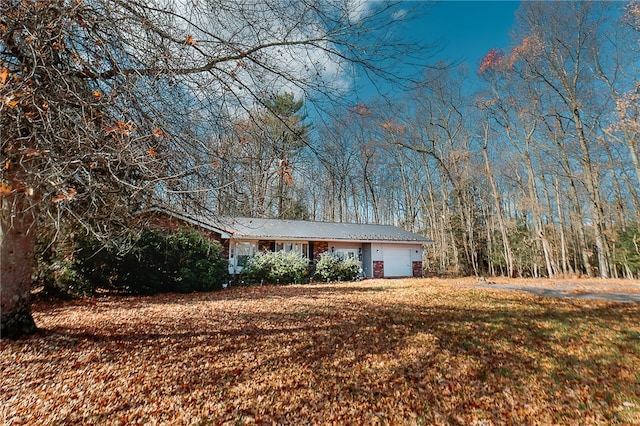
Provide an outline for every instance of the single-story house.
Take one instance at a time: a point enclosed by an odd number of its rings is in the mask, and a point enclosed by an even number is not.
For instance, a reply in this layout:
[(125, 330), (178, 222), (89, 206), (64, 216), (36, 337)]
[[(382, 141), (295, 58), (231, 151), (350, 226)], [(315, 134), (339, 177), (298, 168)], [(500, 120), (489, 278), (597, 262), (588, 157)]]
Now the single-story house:
[(157, 208), (148, 211), (154, 219), (146, 219), (160, 224), (165, 228), (174, 229), (180, 226), (180, 222), (204, 229), (207, 235), (220, 241), (224, 248), (224, 252), (229, 261), (229, 274), (239, 274), (250, 257), (260, 251), (294, 251), (311, 260), (317, 260), (322, 252), (329, 252), (338, 256), (355, 258), (360, 260), (364, 276), (373, 278), (422, 276), (423, 246), (434, 242), (421, 235), (390, 225), (362, 224), (323, 222), (297, 220), (233, 217), (221, 217), (213, 219)]

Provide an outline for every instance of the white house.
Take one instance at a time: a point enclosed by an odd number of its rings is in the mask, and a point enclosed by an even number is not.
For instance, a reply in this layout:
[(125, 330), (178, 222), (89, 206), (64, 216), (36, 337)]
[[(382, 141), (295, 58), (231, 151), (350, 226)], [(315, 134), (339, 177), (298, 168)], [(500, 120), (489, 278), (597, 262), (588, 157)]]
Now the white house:
[(211, 237), (218, 239), (222, 243), (229, 261), (229, 274), (239, 274), (249, 258), (259, 251), (294, 251), (311, 260), (317, 260), (321, 252), (329, 252), (338, 256), (357, 258), (361, 263), (364, 275), (373, 278), (422, 276), (423, 246), (434, 242), (423, 236), (392, 225), (359, 224), (237, 217), (228, 217), (213, 219), (169, 211), (165, 209), (153, 209), (153, 213), (165, 215), (172, 219), (205, 229)]

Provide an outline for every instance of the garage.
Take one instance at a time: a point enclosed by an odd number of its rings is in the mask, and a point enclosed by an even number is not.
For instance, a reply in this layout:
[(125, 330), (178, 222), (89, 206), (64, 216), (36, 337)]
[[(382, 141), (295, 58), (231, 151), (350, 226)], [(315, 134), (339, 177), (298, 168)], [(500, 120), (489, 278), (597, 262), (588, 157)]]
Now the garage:
[(406, 247), (395, 247), (386, 245), (384, 248), (383, 254), (384, 264), (384, 277), (402, 277), (413, 276), (411, 249)]

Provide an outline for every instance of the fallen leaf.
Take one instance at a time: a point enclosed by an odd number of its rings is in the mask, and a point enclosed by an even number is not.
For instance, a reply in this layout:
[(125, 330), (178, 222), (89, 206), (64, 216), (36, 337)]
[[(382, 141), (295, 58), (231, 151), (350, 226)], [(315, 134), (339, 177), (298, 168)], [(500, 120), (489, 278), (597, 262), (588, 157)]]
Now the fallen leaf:
[(3, 182), (1, 183), (0, 184), (0, 196), (6, 196), (10, 195), (13, 191), (13, 189), (11, 185), (4, 182)]
[(37, 150), (33, 148), (29, 148), (24, 154), (26, 158), (30, 158), (35, 157), (40, 155), (40, 152)]
[[(450, 279), (402, 279), (296, 285), (232, 286), (220, 292), (147, 296), (102, 295), (61, 302), (41, 300), (33, 306), (33, 316), (41, 332), (17, 341), (0, 341), (0, 369), (2, 373), (2, 417), (7, 424), (85, 424), (89, 423), (140, 424), (470, 424), (607, 424), (613, 418), (624, 424), (638, 424), (638, 346), (640, 305), (599, 301), (554, 299), (502, 290), (470, 288), (475, 276)], [(499, 278), (500, 282), (521, 284), (530, 280)], [(637, 283), (626, 284), (629, 292), (639, 293)]]
[(65, 195), (63, 192), (52, 197), (51, 201), (54, 203), (58, 203), (62, 201), (69, 201), (73, 199), (76, 195), (77, 193), (75, 189), (73, 188), (68, 188)]
[(58, 203), (65, 200), (66, 199), (66, 195), (64, 194), (58, 194), (54, 196), (53, 196), (51, 200), (54, 203)]
[(17, 105), (19, 104), (19, 101), (15, 99), (15, 96), (13, 95), (8, 95), (10, 96), (5, 96), (4, 100), (4, 104), (8, 106), (8, 107), (12, 109)]
[(160, 128), (156, 128), (152, 130), (152, 134), (154, 137), (161, 138), (167, 138), (168, 136), (165, 131)]

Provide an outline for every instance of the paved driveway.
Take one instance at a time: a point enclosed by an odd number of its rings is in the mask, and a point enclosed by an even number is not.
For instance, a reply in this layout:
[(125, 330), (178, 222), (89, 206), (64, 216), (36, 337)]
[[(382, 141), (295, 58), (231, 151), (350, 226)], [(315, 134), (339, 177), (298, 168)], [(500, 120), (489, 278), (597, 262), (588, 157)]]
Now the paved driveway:
[(547, 286), (537, 286), (534, 284), (501, 284), (497, 283), (493, 284), (487, 283), (478, 284), (477, 287), (487, 288), (501, 290), (521, 291), (530, 293), (541, 296), (554, 297), (567, 297), (581, 299), (603, 300), (615, 302), (636, 303), (640, 303), (640, 284), (630, 284), (628, 289), (624, 291), (620, 291), (619, 286), (612, 285), (611, 290), (607, 290), (607, 284), (574, 283), (570, 282), (562, 282)]

